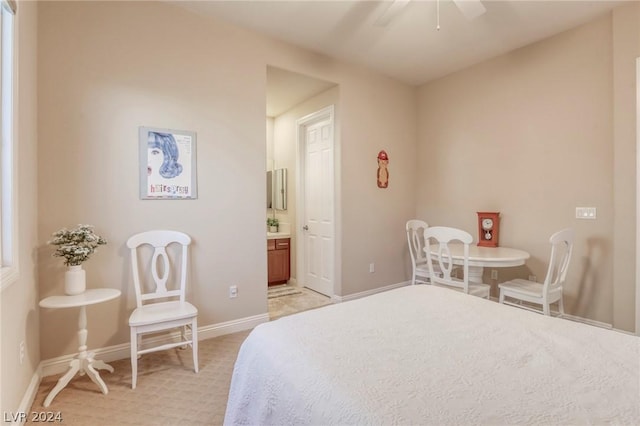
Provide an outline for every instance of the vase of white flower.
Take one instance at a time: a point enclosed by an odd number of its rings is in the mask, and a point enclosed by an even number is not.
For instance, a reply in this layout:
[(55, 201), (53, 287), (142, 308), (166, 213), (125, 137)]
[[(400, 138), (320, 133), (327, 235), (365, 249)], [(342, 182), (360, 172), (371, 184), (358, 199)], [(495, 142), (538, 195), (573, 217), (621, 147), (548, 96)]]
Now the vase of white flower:
[(80, 294), (84, 292), (86, 288), (86, 273), (84, 269), (82, 269), (82, 265), (69, 265), (65, 274), (65, 287), (64, 287), (66, 295), (75, 295)]
[(57, 246), (56, 250), (53, 254), (54, 257), (65, 257), (64, 263), (68, 268), (65, 274), (65, 293), (69, 295), (74, 295), (83, 293), (86, 288), (86, 274), (84, 269), (82, 269), (82, 263), (87, 260), (97, 249), (98, 245), (103, 245), (107, 243), (105, 239), (94, 233), (93, 226), (87, 225), (78, 225), (75, 229), (69, 230), (64, 228), (54, 233), (52, 240), (48, 241), (48, 244)]

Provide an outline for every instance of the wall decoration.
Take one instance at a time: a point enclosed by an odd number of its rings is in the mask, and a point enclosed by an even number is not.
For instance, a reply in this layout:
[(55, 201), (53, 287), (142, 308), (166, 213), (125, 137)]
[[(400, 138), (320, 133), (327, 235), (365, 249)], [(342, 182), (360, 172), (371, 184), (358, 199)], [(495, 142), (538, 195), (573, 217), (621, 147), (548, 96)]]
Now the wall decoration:
[(139, 127), (140, 199), (197, 199), (196, 172), (196, 132), (145, 127)]
[(498, 247), (499, 240), (500, 212), (477, 212), (478, 220), (478, 246), (491, 247)]
[(387, 168), (389, 161), (386, 151), (382, 150), (378, 153), (377, 159), (378, 163), (377, 178), (377, 186), (380, 188), (387, 188), (389, 181), (389, 173)]

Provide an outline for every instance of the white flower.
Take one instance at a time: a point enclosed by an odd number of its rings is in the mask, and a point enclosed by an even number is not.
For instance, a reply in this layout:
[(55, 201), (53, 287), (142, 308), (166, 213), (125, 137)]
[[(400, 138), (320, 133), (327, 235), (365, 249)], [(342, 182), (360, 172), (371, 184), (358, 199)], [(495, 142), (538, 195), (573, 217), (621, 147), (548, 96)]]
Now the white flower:
[(64, 228), (52, 234), (53, 238), (47, 243), (53, 245), (58, 246), (53, 254), (54, 257), (64, 257), (66, 266), (80, 265), (89, 258), (91, 254), (97, 250), (97, 246), (106, 244), (107, 242), (104, 238), (94, 233), (93, 226), (80, 224), (75, 229), (69, 230)]

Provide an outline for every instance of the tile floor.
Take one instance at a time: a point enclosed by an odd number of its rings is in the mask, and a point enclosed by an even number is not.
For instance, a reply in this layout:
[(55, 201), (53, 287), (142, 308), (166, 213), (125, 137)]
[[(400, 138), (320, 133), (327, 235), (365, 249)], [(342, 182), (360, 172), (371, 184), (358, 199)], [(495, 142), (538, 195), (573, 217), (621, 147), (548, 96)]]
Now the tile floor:
[(332, 303), (330, 298), (307, 288), (303, 287), (297, 287), (302, 293), (297, 294), (272, 298), (268, 300), (270, 321), (280, 317), (330, 304)]

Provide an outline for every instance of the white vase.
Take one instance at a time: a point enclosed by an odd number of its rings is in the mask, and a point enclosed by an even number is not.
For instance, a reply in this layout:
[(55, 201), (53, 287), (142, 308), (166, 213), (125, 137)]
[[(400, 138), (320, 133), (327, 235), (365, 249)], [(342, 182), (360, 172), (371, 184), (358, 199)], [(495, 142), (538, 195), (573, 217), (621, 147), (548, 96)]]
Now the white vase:
[(73, 265), (68, 267), (67, 271), (65, 273), (65, 293), (68, 295), (76, 295), (80, 294), (84, 292), (86, 288), (86, 277), (85, 270), (83, 270), (81, 265)]
[(273, 233), (277, 233), (278, 231), (278, 226), (269, 226), (269, 232)]

